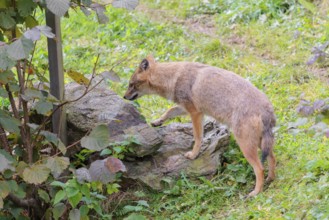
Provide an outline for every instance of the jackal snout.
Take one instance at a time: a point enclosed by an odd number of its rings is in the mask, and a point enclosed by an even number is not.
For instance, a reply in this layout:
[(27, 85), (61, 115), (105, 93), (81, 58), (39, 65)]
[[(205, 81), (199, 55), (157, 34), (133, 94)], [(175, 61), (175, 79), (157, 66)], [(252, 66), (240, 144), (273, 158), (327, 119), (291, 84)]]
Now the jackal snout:
[(129, 87), (123, 98), (128, 100), (132, 101), (138, 98), (138, 91), (132, 87), (130, 89)]

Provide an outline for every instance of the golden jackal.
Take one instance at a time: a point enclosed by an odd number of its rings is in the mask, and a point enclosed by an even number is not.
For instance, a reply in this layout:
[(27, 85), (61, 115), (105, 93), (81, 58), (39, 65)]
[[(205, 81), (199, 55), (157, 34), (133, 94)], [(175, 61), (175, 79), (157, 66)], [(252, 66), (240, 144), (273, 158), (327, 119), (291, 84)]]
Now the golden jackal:
[[(168, 110), (157, 120), (151, 123), (154, 126), (159, 126), (168, 119), (185, 113), (189, 114), (192, 120), (194, 137), (195, 142), (192, 151), (187, 152), (185, 156), (191, 159), (195, 159), (199, 153), (203, 136), (203, 128), (202, 119), (205, 114), (211, 116), (220, 121), (228, 125), (231, 129), (239, 146), (245, 157), (253, 168), (256, 176), (256, 184), (255, 189), (247, 196), (254, 196), (262, 191), (264, 183), (264, 170), (263, 163), (267, 157), (269, 166), (268, 176), (266, 181), (271, 182), (275, 177), (275, 167), (276, 163), (273, 151), (274, 137), (272, 129), (275, 125), (275, 117), (272, 105), (264, 94), (249, 82), (233, 72), (199, 63), (191, 62), (179, 62), (157, 63), (152, 56), (148, 56), (140, 65), (130, 79), (129, 86), (124, 98), (130, 100), (136, 99), (146, 94), (156, 94), (173, 101), (179, 105)], [(262, 163), (260, 160), (258, 156), (258, 147), (262, 150)]]

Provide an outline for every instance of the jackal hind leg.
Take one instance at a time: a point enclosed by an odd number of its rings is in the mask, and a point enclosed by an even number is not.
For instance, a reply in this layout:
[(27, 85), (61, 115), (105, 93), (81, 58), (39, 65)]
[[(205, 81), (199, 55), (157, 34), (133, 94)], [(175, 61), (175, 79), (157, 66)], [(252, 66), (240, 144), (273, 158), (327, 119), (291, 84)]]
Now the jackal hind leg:
[(269, 151), (268, 160), (268, 167), (269, 165), (268, 175), (266, 179), (266, 184), (268, 184), (272, 182), (274, 180), (276, 175), (275, 174), (276, 161), (273, 151), (273, 149), (271, 149), (270, 153)]
[(234, 130), (235, 138), (244, 156), (253, 169), (256, 177), (256, 184), (254, 190), (248, 194), (248, 197), (252, 197), (255, 196), (263, 190), (264, 184), (264, 169), (263, 164), (262, 164), (258, 154), (258, 148), (260, 145), (260, 130), (259, 132), (256, 128), (254, 129), (248, 129), (248, 126), (247, 127), (246, 124), (240, 126), (238, 131)]

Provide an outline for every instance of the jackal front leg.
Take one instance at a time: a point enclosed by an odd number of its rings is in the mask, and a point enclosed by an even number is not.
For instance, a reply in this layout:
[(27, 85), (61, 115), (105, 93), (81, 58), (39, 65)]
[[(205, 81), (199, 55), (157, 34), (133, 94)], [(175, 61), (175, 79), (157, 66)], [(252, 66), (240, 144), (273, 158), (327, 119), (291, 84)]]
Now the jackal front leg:
[(164, 122), (172, 118), (182, 115), (186, 114), (186, 112), (182, 107), (178, 106), (174, 106), (166, 111), (161, 117), (156, 120), (152, 122), (151, 123), (152, 126), (155, 127), (161, 126)]
[(203, 114), (200, 112), (192, 112), (190, 113), (191, 117), (193, 126), (193, 131), (195, 143), (194, 144), (192, 151), (188, 151), (184, 156), (188, 158), (193, 160), (194, 159), (197, 157), (200, 151), (203, 137), (203, 124), (202, 122), (203, 118)]

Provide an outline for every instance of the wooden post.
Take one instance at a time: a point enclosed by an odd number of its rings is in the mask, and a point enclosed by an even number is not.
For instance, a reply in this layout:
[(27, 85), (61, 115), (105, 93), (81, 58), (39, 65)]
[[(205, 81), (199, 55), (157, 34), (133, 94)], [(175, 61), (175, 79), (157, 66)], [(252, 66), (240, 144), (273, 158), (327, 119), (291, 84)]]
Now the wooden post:
[[(46, 9), (46, 25), (51, 27), (52, 31), (55, 35), (55, 39), (48, 38), (48, 56), (49, 62), (50, 84), (50, 93), (54, 96), (59, 100), (64, 100), (64, 81), (63, 64), (62, 43), (60, 21), (60, 17), (56, 16), (50, 11)], [(67, 135), (66, 118), (65, 105), (63, 107), (57, 110), (53, 115), (52, 120), (52, 124), (53, 132), (58, 135), (64, 144), (67, 144)], [(56, 108), (56, 106), (53, 107)]]

